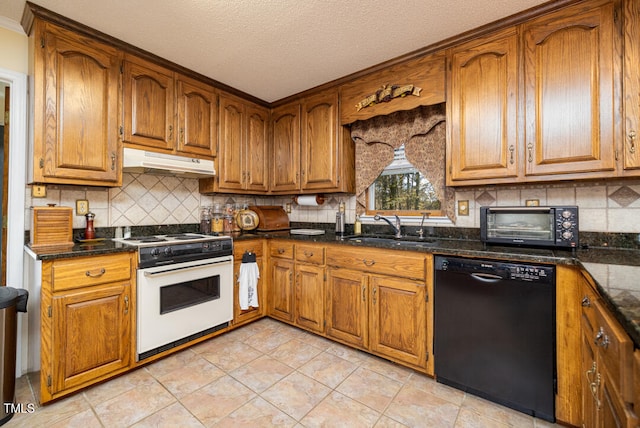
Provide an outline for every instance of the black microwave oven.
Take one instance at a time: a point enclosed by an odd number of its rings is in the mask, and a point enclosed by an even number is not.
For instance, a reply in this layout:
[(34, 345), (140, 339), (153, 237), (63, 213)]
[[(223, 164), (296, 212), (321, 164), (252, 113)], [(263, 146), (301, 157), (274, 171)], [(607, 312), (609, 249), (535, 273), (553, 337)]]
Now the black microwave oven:
[(500, 244), (539, 247), (548, 247), (572, 249), (577, 248), (579, 236), (578, 206), (536, 206), (534, 207), (481, 207), (480, 218), (481, 239), (484, 244)]

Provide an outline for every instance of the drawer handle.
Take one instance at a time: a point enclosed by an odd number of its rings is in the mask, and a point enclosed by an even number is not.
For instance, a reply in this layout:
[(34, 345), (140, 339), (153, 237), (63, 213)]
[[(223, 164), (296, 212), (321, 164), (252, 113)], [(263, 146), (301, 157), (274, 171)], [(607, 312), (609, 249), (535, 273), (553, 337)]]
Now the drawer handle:
[(591, 307), (591, 304), (590, 300), (588, 296), (584, 296), (581, 302), (582, 307)]
[(88, 277), (92, 278), (96, 278), (100, 277), (105, 274), (106, 271), (105, 268), (101, 268), (99, 272), (97, 273), (91, 273), (91, 271), (86, 271), (85, 275)]
[(375, 261), (376, 260), (372, 259), (369, 261), (365, 259), (362, 259), (363, 263), (367, 266), (371, 266), (375, 265)]
[(306, 250), (302, 253), (304, 253), (304, 256), (309, 257), (313, 257), (314, 253), (312, 252), (307, 252)]
[(278, 248), (277, 250), (278, 254), (284, 254), (286, 250), (282, 248)]
[(596, 346), (600, 346), (605, 349), (607, 349), (610, 342), (608, 336), (605, 332), (602, 326), (600, 328), (596, 335), (595, 336), (594, 342)]

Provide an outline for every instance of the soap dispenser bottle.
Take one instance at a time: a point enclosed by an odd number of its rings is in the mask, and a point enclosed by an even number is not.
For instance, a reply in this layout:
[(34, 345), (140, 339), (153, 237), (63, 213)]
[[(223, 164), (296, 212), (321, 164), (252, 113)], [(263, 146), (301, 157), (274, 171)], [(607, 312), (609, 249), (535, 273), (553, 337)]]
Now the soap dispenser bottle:
[(356, 235), (360, 235), (362, 232), (362, 225), (359, 214), (358, 216), (357, 214), (356, 217), (354, 225), (354, 234)]

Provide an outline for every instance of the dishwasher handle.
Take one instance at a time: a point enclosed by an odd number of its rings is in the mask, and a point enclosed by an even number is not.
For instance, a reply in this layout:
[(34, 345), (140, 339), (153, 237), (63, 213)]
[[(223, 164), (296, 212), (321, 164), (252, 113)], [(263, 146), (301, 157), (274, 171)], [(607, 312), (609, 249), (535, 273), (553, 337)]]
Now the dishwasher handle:
[(474, 273), (470, 273), (470, 277), (471, 276), (476, 279), (483, 282), (491, 282), (491, 283), (500, 281), (504, 279), (503, 277), (498, 275), (486, 273), (480, 273), (476, 272)]

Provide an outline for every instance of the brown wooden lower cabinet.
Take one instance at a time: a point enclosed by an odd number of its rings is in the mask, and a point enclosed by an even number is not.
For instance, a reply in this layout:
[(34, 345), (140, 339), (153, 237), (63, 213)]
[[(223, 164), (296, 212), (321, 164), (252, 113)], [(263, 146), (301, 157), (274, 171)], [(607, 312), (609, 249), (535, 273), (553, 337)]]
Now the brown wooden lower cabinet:
[(45, 403), (129, 369), (134, 365), (132, 324), (135, 305), (135, 252), (95, 257), (51, 260), (43, 262), (42, 271), (41, 310), (41, 356), (40, 401)]
[[(582, 302), (582, 372), (585, 376), (581, 379), (582, 387), (582, 426), (586, 428), (629, 428), (638, 426), (638, 419), (634, 409), (634, 402), (637, 394), (634, 390), (634, 375), (633, 346), (631, 340), (604, 306), (602, 301), (585, 278), (581, 276)], [(636, 408), (640, 403), (635, 403)]]
[(324, 311), (324, 284), (325, 268), (322, 266), (296, 263), (295, 270), (296, 283), (295, 288), (295, 303), (294, 314), (295, 324), (302, 327), (318, 333), (324, 333), (324, 322), (325, 318)]
[(342, 268), (328, 268), (327, 274), (326, 309), (326, 336), (362, 349), (367, 349), (369, 344), (368, 340), (369, 334), (368, 309), (369, 292), (368, 287), (368, 277), (361, 272)]
[[(234, 311), (233, 326), (238, 326), (260, 318), (266, 313), (265, 308), (267, 304), (267, 300), (264, 287), (265, 279), (268, 275), (265, 269), (263, 245), (263, 240), (242, 241), (234, 242)], [(239, 286), (238, 281), (242, 259), (246, 251), (256, 255), (256, 262), (260, 276), (257, 287), (258, 293), (258, 307), (250, 307), (244, 310), (240, 309), (239, 294)]]

